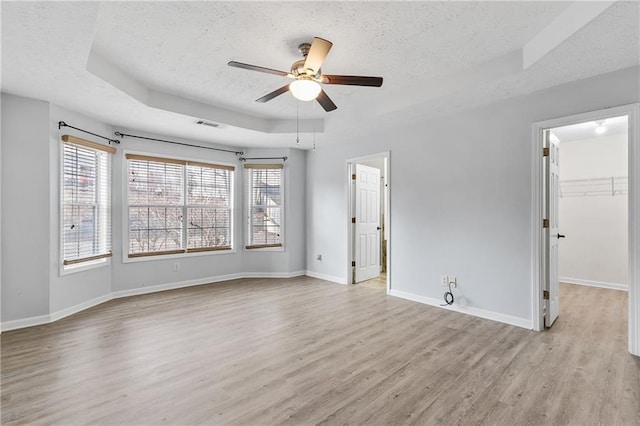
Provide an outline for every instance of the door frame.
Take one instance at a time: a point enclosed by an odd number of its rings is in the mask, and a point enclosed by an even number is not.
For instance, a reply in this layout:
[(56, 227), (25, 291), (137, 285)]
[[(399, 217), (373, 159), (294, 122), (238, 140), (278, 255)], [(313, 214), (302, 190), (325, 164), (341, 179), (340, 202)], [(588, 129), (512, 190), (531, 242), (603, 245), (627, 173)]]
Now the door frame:
[(351, 221), (353, 214), (353, 208), (355, 201), (355, 195), (351, 176), (354, 171), (356, 163), (360, 163), (382, 158), (386, 159), (386, 172), (383, 170), (386, 185), (385, 191), (379, 195), (384, 198), (386, 192), (385, 214), (388, 226), (386, 229), (387, 240), (386, 253), (386, 291), (388, 295), (392, 287), (391, 286), (391, 272), (390, 268), (391, 262), (391, 217), (390, 213), (391, 209), (391, 181), (390, 177), (391, 173), (391, 158), (390, 151), (386, 151), (380, 153), (349, 159), (346, 160), (346, 210), (345, 221), (347, 228), (346, 266), (346, 281), (347, 285), (353, 284), (351, 263), (353, 259), (353, 250), (354, 228)]
[(640, 356), (640, 217), (640, 147), (640, 104), (632, 104), (602, 109), (579, 114), (535, 122), (532, 127), (532, 209), (531, 222), (532, 252), (531, 273), (532, 324), (535, 331), (542, 331), (544, 327), (542, 291), (543, 287), (544, 267), (543, 257), (544, 241), (542, 189), (543, 179), (543, 158), (542, 154), (544, 129), (559, 127), (583, 122), (592, 121), (626, 115), (628, 119), (628, 157), (629, 191), (628, 195), (629, 221), (628, 225), (629, 245), (628, 249), (629, 261), (628, 298), (628, 348), (630, 353)]

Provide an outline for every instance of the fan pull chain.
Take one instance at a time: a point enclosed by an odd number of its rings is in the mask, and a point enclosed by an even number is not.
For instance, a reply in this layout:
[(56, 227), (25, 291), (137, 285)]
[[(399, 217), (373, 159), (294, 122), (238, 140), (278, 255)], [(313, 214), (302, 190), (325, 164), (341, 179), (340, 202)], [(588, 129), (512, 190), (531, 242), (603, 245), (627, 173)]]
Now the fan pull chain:
[[(316, 149), (315, 136), (316, 138), (315, 129), (315, 119), (312, 120), (313, 124), (313, 146), (312, 151), (314, 152), (318, 151)], [(312, 105), (312, 112), (315, 112), (315, 101)]]
[(299, 145), (299, 100), (296, 100), (296, 144)]

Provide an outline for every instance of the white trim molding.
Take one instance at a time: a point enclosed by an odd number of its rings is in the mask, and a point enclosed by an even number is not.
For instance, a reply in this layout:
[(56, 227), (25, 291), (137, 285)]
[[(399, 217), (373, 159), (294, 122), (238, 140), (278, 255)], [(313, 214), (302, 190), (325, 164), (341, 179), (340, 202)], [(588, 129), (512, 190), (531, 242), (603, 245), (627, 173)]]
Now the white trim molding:
[(232, 274), (208, 277), (191, 280), (148, 286), (139, 287), (132, 289), (114, 291), (110, 293), (49, 314), (2, 322), (0, 328), (2, 332), (34, 326), (48, 324), (108, 301), (114, 299), (159, 292), (187, 287), (225, 282), (230, 280), (246, 278), (291, 278), (299, 276), (308, 275), (305, 271), (296, 271), (294, 272), (252, 272)]
[(628, 305), (628, 349), (631, 354), (640, 356), (640, 192), (640, 104), (636, 103), (537, 122), (532, 125), (532, 163), (531, 200), (532, 204), (531, 227), (531, 268), (532, 324), (534, 330), (543, 330), (542, 289), (543, 266), (542, 257), (543, 232), (542, 225), (542, 166), (543, 130), (578, 123), (626, 115), (628, 120), (629, 178), (629, 254)]
[(13, 320), (2, 322), (1, 331), (3, 332), (18, 329), (41, 325), (46, 324), (51, 322), (51, 315), (45, 314), (47, 315), (43, 315)]
[(316, 272), (314, 271), (307, 270), (304, 275), (314, 278), (335, 283), (346, 285), (348, 284), (347, 279), (346, 279), (342, 277), (333, 276)]
[(594, 287), (624, 291), (628, 291), (628, 286), (625, 284), (616, 283), (612, 283), (600, 281), (588, 280), (579, 278), (567, 277), (559, 277), (559, 281), (562, 283), (573, 284), (585, 286)]
[(507, 324), (531, 330), (532, 328), (532, 322), (530, 319), (517, 317), (477, 308), (471, 306), (451, 305), (442, 306), (442, 300), (418, 295), (393, 289), (391, 289), (388, 295), (428, 305), (447, 310)]
[(145, 294), (158, 292), (188, 287), (203, 285), (219, 283), (237, 279), (252, 278), (289, 278), (304, 275), (304, 271), (276, 273), (272, 272), (267, 273), (255, 272), (249, 272), (207, 277), (171, 283), (161, 284), (152, 286), (140, 287), (132, 289), (116, 291), (112, 293), (113, 298), (119, 298)]
[(640, 356), (640, 216), (640, 104), (634, 104), (629, 109), (629, 141), (629, 241), (629, 273), (628, 296), (629, 305), (628, 310), (629, 314), (629, 350), (633, 355)]
[(62, 309), (58, 311), (54, 312), (49, 315), (49, 322), (54, 322), (74, 314), (85, 310), (111, 300), (113, 298), (112, 293), (109, 293), (81, 303), (73, 306)]

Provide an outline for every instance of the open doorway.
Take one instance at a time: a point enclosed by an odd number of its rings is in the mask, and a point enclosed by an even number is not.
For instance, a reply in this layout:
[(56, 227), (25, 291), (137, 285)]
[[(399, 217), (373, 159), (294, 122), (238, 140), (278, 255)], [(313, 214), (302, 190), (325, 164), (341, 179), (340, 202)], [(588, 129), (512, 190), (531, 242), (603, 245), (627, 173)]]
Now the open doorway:
[(560, 118), (534, 124), (533, 212), (532, 219), (533, 245), (532, 279), (533, 319), (534, 329), (539, 330), (552, 326), (561, 311), (559, 282), (622, 290), (628, 289), (628, 314), (629, 352), (637, 355), (640, 351), (639, 320), (640, 312), (638, 243), (638, 203), (639, 193), (638, 174), (640, 166), (638, 151), (638, 104)]
[(347, 220), (349, 224), (348, 237), (348, 260), (349, 270), (347, 274), (350, 283), (376, 288), (384, 289), (388, 292), (390, 288), (389, 253), (390, 240), (389, 211), (389, 152), (347, 160), (348, 176), (348, 215)]
[(545, 131), (545, 148), (543, 200), (546, 221), (545, 262), (544, 326), (550, 328), (560, 313), (560, 286), (570, 284), (581, 285), (627, 291), (628, 281), (628, 123), (627, 115), (594, 121), (590, 121), (552, 128)]
[(559, 177), (559, 215), (561, 232), (567, 237), (561, 241), (559, 252), (559, 282), (628, 291), (628, 124), (627, 115), (596, 121), (592, 121), (551, 129), (551, 134), (558, 139), (561, 163)]

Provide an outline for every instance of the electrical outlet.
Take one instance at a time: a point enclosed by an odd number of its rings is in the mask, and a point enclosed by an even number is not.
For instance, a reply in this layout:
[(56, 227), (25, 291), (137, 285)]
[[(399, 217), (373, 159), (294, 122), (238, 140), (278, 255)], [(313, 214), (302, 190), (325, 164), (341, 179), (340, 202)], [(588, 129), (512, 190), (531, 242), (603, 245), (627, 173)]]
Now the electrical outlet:
[(322, 263), (322, 256), (323, 255), (319, 254), (317, 256), (317, 261), (321, 263)]
[(449, 286), (448, 285), (449, 279), (447, 275), (441, 275), (441, 285), (445, 287)]
[(180, 266), (181, 266), (179, 262), (175, 262), (173, 265), (173, 271), (176, 272), (174, 271), (178, 271), (180, 270)]
[(450, 276), (448, 277), (448, 281), (449, 285), (453, 288), (456, 288), (457, 286), (457, 278), (454, 276)]

